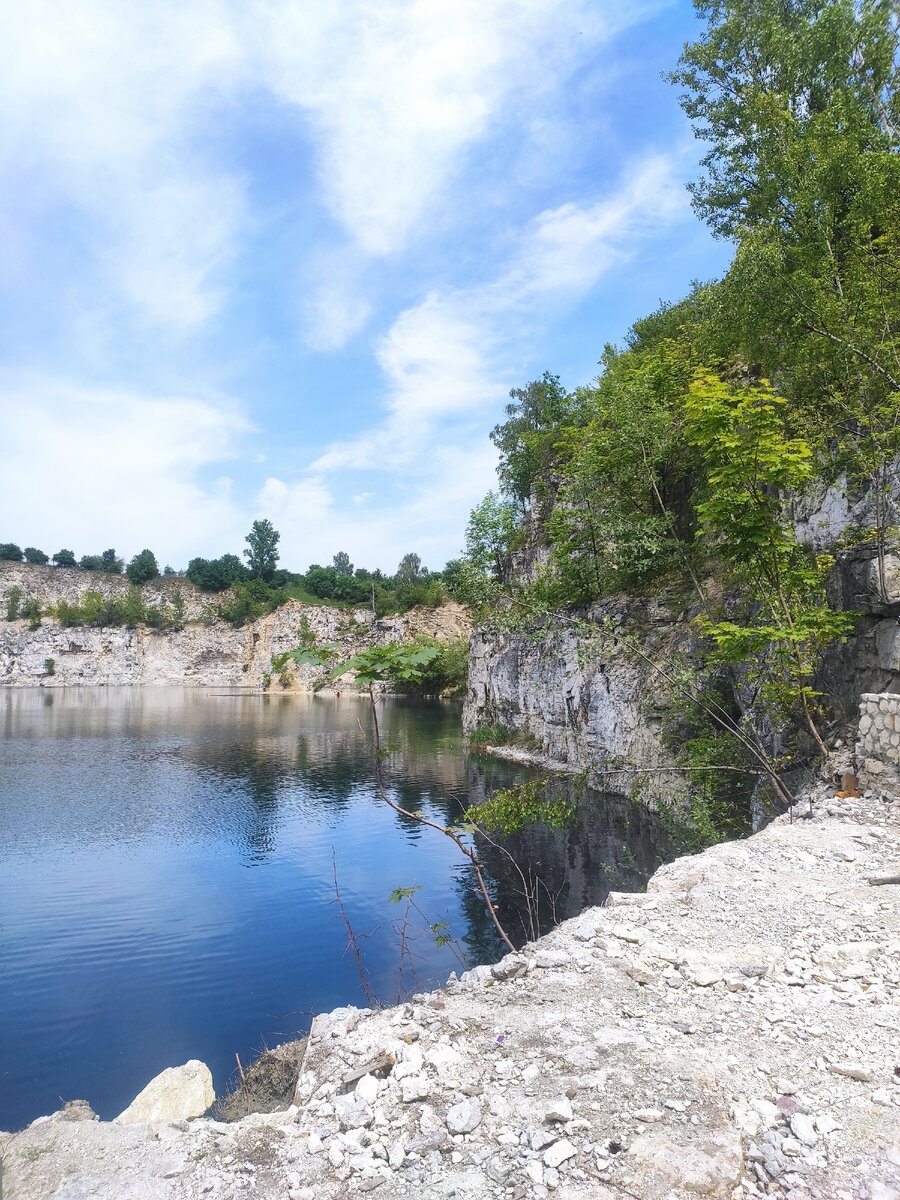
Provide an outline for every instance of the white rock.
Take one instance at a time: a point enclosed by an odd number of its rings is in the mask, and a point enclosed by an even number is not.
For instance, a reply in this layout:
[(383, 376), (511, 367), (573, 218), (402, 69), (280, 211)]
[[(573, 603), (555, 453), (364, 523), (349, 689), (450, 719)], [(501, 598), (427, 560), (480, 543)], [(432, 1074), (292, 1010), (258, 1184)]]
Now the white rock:
[(664, 1114), (662, 1110), (653, 1108), (644, 1108), (635, 1111), (633, 1115), (639, 1121), (646, 1123), (654, 1123), (662, 1120)]
[(544, 1122), (554, 1122), (565, 1123), (573, 1119), (573, 1114), (572, 1105), (566, 1097), (555, 1101), (545, 1110), (544, 1117)]
[(811, 1117), (801, 1113), (796, 1113), (790, 1119), (790, 1128), (795, 1137), (806, 1146), (813, 1147), (818, 1140), (816, 1131)]
[(403, 1080), (401, 1086), (401, 1094), (403, 1103), (410, 1103), (426, 1098), (430, 1095), (431, 1087), (429, 1082), (423, 1075), (415, 1075)]
[(127, 1125), (140, 1124), (167, 1124), (199, 1117), (216, 1102), (211, 1073), (207, 1066), (198, 1060), (190, 1060), (182, 1066), (166, 1069), (153, 1079), (115, 1120), (117, 1124)]
[(480, 1124), (482, 1117), (481, 1105), (476, 1097), (468, 1097), (450, 1108), (447, 1113), (446, 1124), (450, 1134), (463, 1134), (471, 1132)]
[(577, 1149), (568, 1139), (561, 1139), (553, 1144), (544, 1152), (543, 1159), (545, 1165), (550, 1168), (555, 1169), (577, 1154)]
[(543, 1185), (543, 1168), (540, 1162), (536, 1160), (530, 1160), (525, 1167), (525, 1173), (534, 1184), (539, 1185)]
[(355, 1092), (356, 1097), (365, 1103), (370, 1104), (374, 1102), (378, 1095), (379, 1089), (379, 1082), (377, 1078), (370, 1074), (366, 1074), (356, 1083)]

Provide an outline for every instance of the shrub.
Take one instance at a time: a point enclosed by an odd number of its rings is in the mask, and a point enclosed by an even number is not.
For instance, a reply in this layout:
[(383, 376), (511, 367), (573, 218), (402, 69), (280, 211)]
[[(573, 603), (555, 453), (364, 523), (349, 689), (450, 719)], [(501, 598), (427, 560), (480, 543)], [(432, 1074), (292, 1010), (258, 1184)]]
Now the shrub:
[(18, 618), (20, 609), (20, 604), (22, 597), (22, 589), (17, 586), (13, 586), (5, 593), (6, 605), (6, 617), (7, 621), (13, 621)]
[(79, 561), (78, 565), (82, 570), (91, 571), (103, 571), (103, 560), (101, 555), (84, 555)]
[(186, 578), (201, 590), (213, 592), (224, 591), (233, 584), (247, 578), (248, 572), (237, 556), (230, 554), (226, 554), (217, 559), (209, 560), (198, 557), (190, 560), (186, 572)]
[(40, 603), (38, 599), (33, 597), (29, 597), (22, 603), (21, 610), (21, 616), (29, 621), (29, 628), (33, 631), (41, 626), (41, 619), (42, 611)]
[(55, 675), (55, 660), (51, 657), (47, 657), (44, 662), (44, 666), (45, 674), (49, 677)]
[(0, 560), (19, 562), (23, 560), (23, 553), (21, 549), (18, 545), (11, 543), (0, 543)]
[(26, 547), (24, 552), (25, 561), (31, 564), (43, 565), (49, 563), (49, 556), (42, 551), (34, 547)]
[(125, 572), (132, 584), (139, 585), (157, 577), (160, 573), (154, 553), (146, 548), (130, 560)]
[(77, 565), (75, 556), (73, 551), (69, 549), (61, 549), (52, 556), (52, 561), (56, 566), (73, 568)]

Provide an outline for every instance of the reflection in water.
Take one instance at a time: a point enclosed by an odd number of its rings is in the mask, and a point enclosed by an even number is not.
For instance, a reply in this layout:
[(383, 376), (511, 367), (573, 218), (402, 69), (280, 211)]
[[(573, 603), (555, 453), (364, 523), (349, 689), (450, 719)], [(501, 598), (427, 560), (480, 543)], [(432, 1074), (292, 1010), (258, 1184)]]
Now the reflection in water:
[[(445, 921), (472, 961), (500, 954), (496, 932), (453, 845), (380, 804), (374, 792), (366, 704), (355, 697), (224, 695), (174, 689), (96, 689), (6, 691), (0, 701), (0, 1128), (14, 1128), (74, 1096), (85, 1096), (107, 1118), (123, 1108), (154, 1073), (193, 1056), (209, 1062), (221, 1090), (235, 1061), (304, 1030), (313, 1012), (365, 999), (334, 904), (333, 854), (350, 923), (365, 937), (366, 970), (379, 996), (395, 998), (399, 957), (393, 924), (401, 913), (386, 901), (396, 887), (417, 886), (424, 927), (416, 939), (418, 987), (433, 985), (459, 966), (452, 946), (439, 946), (426, 926)], [(457, 705), (398, 699), (383, 703), (384, 741), (397, 748), (386, 763), (387, 784), (401, 805), (449, 823), (491, 790), (529, 777), (521, 768), (463, 754)], [(563, 916), (601, 898), (606, 887), (639, 886), (665, 848), (646, 813), (591, 796), (580, 803), (578, 826), (565, 834), (533, 829), (508, 847), (544, 879)], [(502, 914), (512, 930), (525, 930), (516, 878), (503, 854), (485, 848)]]

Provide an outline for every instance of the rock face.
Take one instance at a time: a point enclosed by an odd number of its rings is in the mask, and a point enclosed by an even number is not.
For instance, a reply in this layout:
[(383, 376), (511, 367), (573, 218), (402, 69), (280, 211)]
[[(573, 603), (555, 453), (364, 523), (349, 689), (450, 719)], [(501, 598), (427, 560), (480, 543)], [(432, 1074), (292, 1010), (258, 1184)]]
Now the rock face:
[(900, 1195), (900, 1081), (895, 1070), (900, 1004), (899, 884), (873, 887), (868, 880), (900, 868), (900, 816), (895, 802), (834, 796), (824, 784), (795, 810), (750, 839), (720, 846), (661, 868), (644, 894), (612, 893), (606, 908), (587, 910), (492, 969), (478, 967), (436, 992), (380, 1012), (347, 1008), (316, 1016), (301, 1058), (293, 1103), (283, 1111), (249, 1116), (233, 1125), (202, 1119), (148, 1129), (54, 1116), (0, 1139), (6, 1189), (17, 1200), (63, 1200), (89, 1194), (97, 1200), (172, 1200), (253, 1195), (259, 1200), (343, 1200), (376, 1191), (380, 1200), (549, 1200), (681, 1200), (771, 1197), (776, 1200), (883, 1200)]
[[(667, 690), (647, 663), (612, 645), (610, 638), (590, 649), (576, 633), (558, 625), (536, 632), (499, 632), (488, 628), (475, 630), (471, 643), (464, 727), (468, 733), (480, 726), (502, 725), (558, 769), (593, 769), (595, 784), (605, 790), (629, 793), (633, 776), (613, 770), (618, 763), (660, 766), (671, 761), (662, 740), (662, 721), (670, 702)], [(643, 626), (642, 651), (664, 666), (674, 653), (688, 651), (693, 637), (686, 616), (657, 600), (645, 604), (633, 601), (596, 604), (587, 617), (588, 622), (628, 622)], [(665, 790), (669, 782), (660, 776), (660, 787)]]
[[(142, 589), (146, 604), (157, 604), (178, 586), (184, 597), (187, 622), (180, 630), (157, 631), (144, 626), (133, 628), (61, 628), (53, 618), (45, 616), (39, 629), (30, 630), (26, 621), (0, 621), (0, 686), (106, 686), (127, 685), (261, 688), (265, 672), (270, 672), (272, 656), (297, 647), (304, 618), (319, 641), (336, 644), (349, 656), (375, 641), (405, 640), (423, 632), (445, 640), (468, 636), (471, 624), (465, 611), (458, 603), (377, 621), (366, 609), (354, 612), (292, 601), (240, 629), (204, 615), (211, 600), (185, 580), (156, 580)], [(114, 593), (127, 591), (127, 579), (78, 571), (0, 563), (0, 598), (13, 586), (20, 586), (25, 596), (37, 596), (44, 608), (64, 599), (74, 602), (90, 587)], [(289, 667), (288, 688), (306, 688), (322, 672), (317, 667)], [(53, 659), (54, 673), (47, 675), (46, 660)]]
[(149, 1125), (172, 1124), (202, 1116), (215, 1102), (212, 1076), (208, 1067), (198, 1060), (190, 1060), (182, 1066), (164, 1070), (149, 1083), (128, 1107), (114, 1120), (121, 1125)]

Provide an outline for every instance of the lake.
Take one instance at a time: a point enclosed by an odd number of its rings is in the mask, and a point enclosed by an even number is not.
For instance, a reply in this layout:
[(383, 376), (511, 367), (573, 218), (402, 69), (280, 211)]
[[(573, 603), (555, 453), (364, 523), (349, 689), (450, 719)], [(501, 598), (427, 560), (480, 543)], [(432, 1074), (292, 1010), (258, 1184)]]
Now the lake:
[[(117, 1115), (155, 1073), (194, 1057), (209, 1063), (219, 1095), (234, 1075), (236, 1053), (245, 1065), (264, 1048), (306, 1032), (313, 1013), (376, 996), (385, 1003), (444, 981), (450, 972), (503, 953), (465, 864), (449, 840), (393, 813), (374, 793), (367, 702), (355, 696), (221, 694), (179, 689), (6, 689), (0, 701), (0, 1129), (15, 1129), (73, 1097), (86, 1098), (105, 1119)], [(530, 829), (509, 843), (529, 880), (539, 880), (542, 924), (602, 901), (609, 888), (637, 889), (672, 850), (656, 820), (644, 810), (614, 798), (572, 793), (577, 815), (571, 830)], [(464, 750), (457, 703), (396, 698), (380, 702), (388, 787), (400, 804), (441, 821), (457, 820), (470, 802), (535, 774)], [(504, 922), (520, 943), (533, 930), (518, 874), (500, 850), (483, 848)], [(408, 926), (409, 953), (401, 958), (398, 931), (406, 905), (388, 901), (396, 888), (415, 888)], [(356, 935), (362, 967), (348, 950), (348, 923)]]

